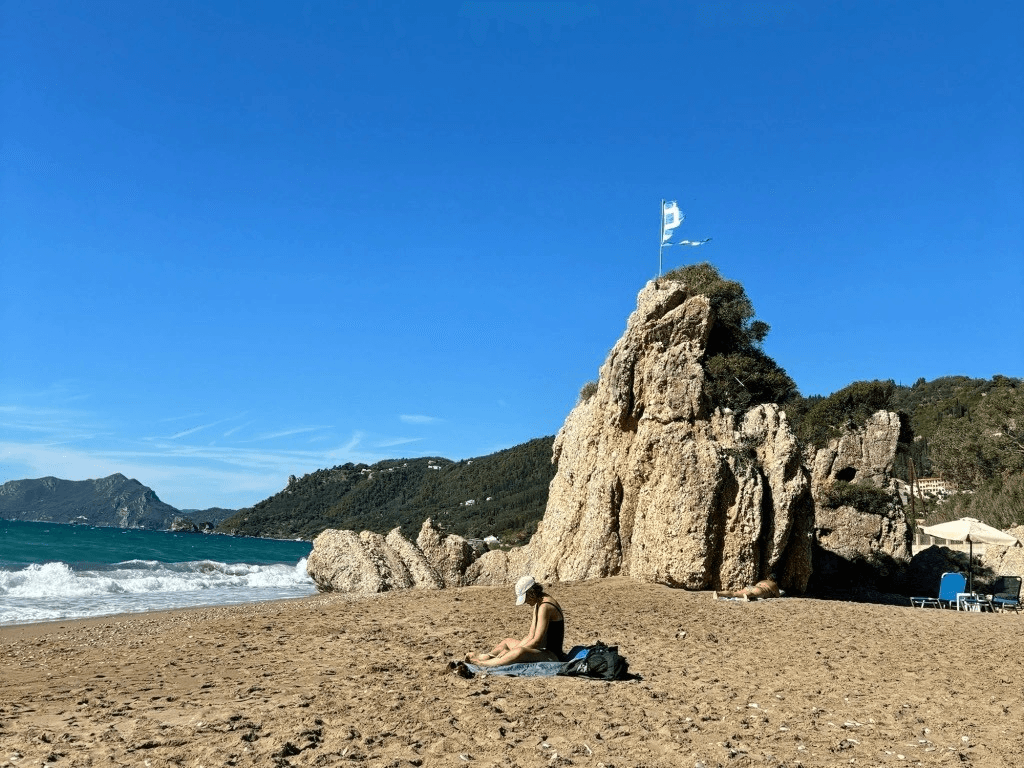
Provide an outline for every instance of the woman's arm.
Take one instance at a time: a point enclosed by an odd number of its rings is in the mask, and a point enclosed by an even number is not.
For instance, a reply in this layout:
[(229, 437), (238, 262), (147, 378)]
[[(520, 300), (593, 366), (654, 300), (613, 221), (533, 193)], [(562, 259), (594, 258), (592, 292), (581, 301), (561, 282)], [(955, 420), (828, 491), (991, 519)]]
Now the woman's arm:
[(538, 610), (534, 609), (532, 613), (531, 623), (529, 631), (523, 638), (518, 641), (517, 647), (523, 646), (529, 643), (534, 634), (537, 622)]
[(548, 603), (542, 603), (536, 612), (534, 621), (531, 627), (531, 633), (522, 641), (522, 646), (539, 650), (543, 648), (551, 616), (556, 610)]

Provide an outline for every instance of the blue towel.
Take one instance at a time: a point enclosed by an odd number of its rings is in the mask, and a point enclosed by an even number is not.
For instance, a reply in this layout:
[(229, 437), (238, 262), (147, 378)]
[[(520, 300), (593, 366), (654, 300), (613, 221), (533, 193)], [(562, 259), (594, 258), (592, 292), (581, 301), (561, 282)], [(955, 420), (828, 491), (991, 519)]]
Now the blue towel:
[[(561, 670), (566, 662), (558, 661), (554, 662), (539, 662), (511, 664), (497, 667), (487, 667), (466, 663), (466, 668), (475, 675), (480, 674), (523, 677), (537, 677), (556, 676)], [(586, 654), (587, 646), (575, 646), (568, 652), (566, 661), (571, 661)]]
[(556, 676), (564, 666), (564, 662), (535, 662), (533, 663), (522, 663), (512, 664), (496, 667), (485, 667), (467, 663), (466, 668), (474, 674), (523, 677), (537, 677)]

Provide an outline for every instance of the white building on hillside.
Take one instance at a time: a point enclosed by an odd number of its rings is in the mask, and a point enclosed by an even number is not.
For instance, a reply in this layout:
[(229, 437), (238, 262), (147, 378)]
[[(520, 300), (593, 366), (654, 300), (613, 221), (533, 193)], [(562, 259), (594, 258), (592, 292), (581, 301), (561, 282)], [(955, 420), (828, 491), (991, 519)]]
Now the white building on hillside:
[(948, 495), (956, 492), (956, 488), (954, 484), (939, 477), (928, 477), (926, 478), (917, 478), (915, 486), (919, 497), (929, 493), (935, 496)]

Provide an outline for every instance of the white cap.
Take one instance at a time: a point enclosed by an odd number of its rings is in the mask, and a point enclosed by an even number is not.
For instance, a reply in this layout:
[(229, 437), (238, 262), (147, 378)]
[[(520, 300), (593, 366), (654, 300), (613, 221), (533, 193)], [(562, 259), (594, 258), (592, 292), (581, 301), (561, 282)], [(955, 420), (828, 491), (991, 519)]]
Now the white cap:
[(516, 597), (516, 605), (519, 606), (525, 603), (527, 592), (536, 582), (532, 576), (527, 575), (518, 580), (515, 587)]

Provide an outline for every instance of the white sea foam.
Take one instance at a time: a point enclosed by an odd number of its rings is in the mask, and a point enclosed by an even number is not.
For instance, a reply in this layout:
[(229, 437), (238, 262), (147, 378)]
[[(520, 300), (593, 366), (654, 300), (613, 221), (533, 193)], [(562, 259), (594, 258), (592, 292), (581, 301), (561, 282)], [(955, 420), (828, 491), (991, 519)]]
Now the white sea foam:
[(306, 572), (306, 561), (304, 557), (295, 565), (276, 564), (271, 565), (229, 564), (208, 560), (178, 563), (133, 560), (102, 567), (74, 569), (62, 562), (34, 564), (17, 571), (0, 570), (0, 625), (205, 605), (231, 604), (309, 595), (315, 593), (315, 586)]

